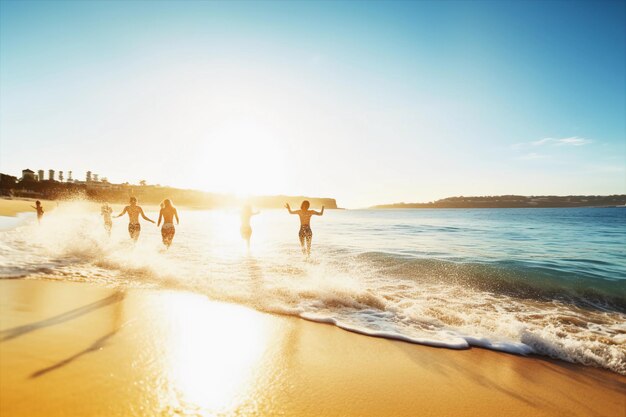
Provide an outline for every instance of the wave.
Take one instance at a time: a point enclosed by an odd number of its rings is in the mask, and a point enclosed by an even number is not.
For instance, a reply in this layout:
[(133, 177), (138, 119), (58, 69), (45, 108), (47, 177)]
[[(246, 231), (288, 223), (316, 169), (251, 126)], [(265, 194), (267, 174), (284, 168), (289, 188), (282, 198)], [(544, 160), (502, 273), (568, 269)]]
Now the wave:
[(398, 279), (409, 279), (419, 283), (431, 283), (435, 282), (461, 286), (519, 298), (526, 298), (539, 300), (568, 302), (582, 306), (626, 313), (626, 278), (607, 278), (607, 272), (597, 273), (582, 271), (571, 272), (549, 261), (508, 261), (496, 260), (489, 262), (464, 262), (418, 258), (378, 252), (366, 252), (358, 255), (356, 259), (369, 263), (386, 274)]

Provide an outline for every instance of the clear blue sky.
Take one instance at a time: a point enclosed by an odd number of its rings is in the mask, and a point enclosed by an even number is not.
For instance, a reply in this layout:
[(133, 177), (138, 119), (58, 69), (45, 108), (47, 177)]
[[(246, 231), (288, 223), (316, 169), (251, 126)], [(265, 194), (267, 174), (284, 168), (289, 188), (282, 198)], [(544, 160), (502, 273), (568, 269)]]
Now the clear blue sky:
[(0, 1), (0, 171), (18, 176), (22, 168), (70, 170), (82, 178), (88, 168), (116, 182), (146, 180), (150, 183), (237, 193), (286, 193), (336, 197), (341, 205), (352, 207), (400, 201), (425, 201), (453, 195), (534, 194), (595, 194), (626, 193), (626, 6), (624, 1), (545, 1), (335, 2), (69, 1), (4, 1)]

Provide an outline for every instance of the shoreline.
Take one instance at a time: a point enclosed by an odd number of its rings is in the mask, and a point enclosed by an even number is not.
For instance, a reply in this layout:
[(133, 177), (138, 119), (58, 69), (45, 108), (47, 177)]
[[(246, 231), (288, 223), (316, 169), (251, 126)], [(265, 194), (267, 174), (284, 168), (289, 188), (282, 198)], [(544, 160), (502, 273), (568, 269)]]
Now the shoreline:
[[(34, 198), (18, 197), (14, 198), (4, 197), (0, 197), (0, 216), (13, 217), (20, 213), (29, 212), (35, 212), (30, 206), (38, 199)], [(99, 212), (102, 202), (86, 199), (66, 200), (62, 199), (54, 200), (46, 200), (40, 199), (47, 213), (61, 204), (83, 203), (93, 206), (94, 210)], [(239, 206), (207, 207), (203, 207), (195, 205), (175, 204), (177, 208), (190, 211), (221, 210), (240, 210)], [(139, 205), (144, 208), (149, 210), (158, 212), (160, 208), (159, 204), (149, 203), (143, 203), (139, 200)], [(122, 209), (128, 203), (114, 203), (108, 202), (111, 207)], [(329, 208), (325, 210), (347, 211), (349, 209), (341, 208)], [(272, 208), (266, 208), (263, 210), (285, 210), (281, 207), (274, 207)]]
[(362, 210), (452, 210), (485, 209), (569, 209), (592, 208), (602, 209), (611, 208), (626, 208), (626, 206), (622, 205), (613, 206), (611, 205), (591, 205), (587, 206), (544, 206), (530, 207), (526, 206), (520, 207), (374, 207), (367, 207)]
[[(494, 209), (571, 209), (590, 208), (601, 209), (626, 208), (626, 206), (620, 205), (616, 206), (608, 205), (586, 205), (584, 206), (548, 206), (530, 207), (526, 206), (520, 207), (381, 207), (375, 206), (349, 209), (341, 207), (333, 208), (329, 208), (326, 210), (349, 211), (368, 211), (372, 210), (379, 211), (412, 210), (471, 210)], [(0, 216), (8, 216), (12, 217), (23, 212), (31, 212), (30, 203), (34, 203), (37, 199), (36, 198), (18, 197), (14, 198), (4, 196), (0, 198)], [(59, 204), (77, 202), (91, 204), (98, 208), (102, 203), (98, 201), (85, 199), (83, 200), (68, 200), (60, 199), (58, 200), (40, 200), (44, 204), (55, 207)], [(176, 204), (176, 206), (181, 209), (193, 211), (214, 210), (225, 210), (238, 209), (234, 206), (214, 207), (210, 208), (193, 205)], [(158, 205), (150, 203), (144, 204), (140, 203), (141, 206), (158, 211)], [(124, 207), (124, 203), (108, 203), (113, 207)], [(279, 207), (266, 208), (263, 210), (283, 210)]]
[(189, 413), (196, 415), (231, 414), (240, 415), (357, 416), (526, 415), (615, 416), (626, 411), (626, 377), (605, 370), (534, 356), (525, 357), (482, 349), (450, 350), (355, 334), (333, 326), (297, 318), (263, 313), (246, 307), (213, 301), (202, 295), (174, 290), (109, 288), (91, 284), (24, 279), (0, 280), (0, 414), (14, 416), (109, 415), (175, 415)]

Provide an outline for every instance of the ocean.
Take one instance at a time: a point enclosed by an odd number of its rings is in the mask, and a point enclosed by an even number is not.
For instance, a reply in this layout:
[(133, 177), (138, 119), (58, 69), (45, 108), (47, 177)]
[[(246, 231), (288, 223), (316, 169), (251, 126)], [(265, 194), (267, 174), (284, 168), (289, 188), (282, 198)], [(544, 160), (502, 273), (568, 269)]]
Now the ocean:
[[(312, 220), (313, 246), (311, 259), (304, 259), (298, 244), (299, 219), (283, 210), (267, 210), (252, 219), (253, 234), (250, 254), (239, 234), (239, 211), (207, 211), (179, 210), (181, 221), (170, 251), (163, 248), (158, 227), (143, 221), (140, 241), (134, 245), (127, 236), (127, 218), (115, 219), (111, 238), (106, 235), (98, 209), (88, 203), (64, 203), (46, 214), (40, 226), (32, 214), (0, 218), (0, 279), (43, 279), (88, 282), (114, 287), (164, 288), (191, 291), (213, 299), (247, 305), (259, 310), (332, 324), (347, 330), (372, 336), (453, 349), (479, 347), (523, 355), (535, 354), (606, 369), (626, 375), (626, 208), (343, 210), (330, 210)], [(156, 220), (158, 213), (148, 210), (146, 214)]]

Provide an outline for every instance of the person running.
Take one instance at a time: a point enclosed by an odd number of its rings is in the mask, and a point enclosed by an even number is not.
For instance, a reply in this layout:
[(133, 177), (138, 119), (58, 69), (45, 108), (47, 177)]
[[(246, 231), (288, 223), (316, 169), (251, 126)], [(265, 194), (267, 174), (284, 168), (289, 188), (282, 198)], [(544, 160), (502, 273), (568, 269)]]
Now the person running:
[(40, 223), (44, 213), (43, 206), (42, 206), (40, 201), (38, 199), (35, 206), (30, 206), (35, 209), (37, 214), (37, 219), (39, 223)]
[[(310, 220), (312, 215), (322, 216), (324, 212), (324, 205), (320, 212), (309, 210), (310, 205), (309, 201), (305, 200), (301, 204), (301, 209), (299, 210), (292, 211), (288, 203), (284, 204), (290, 214), (295, 214), (299, 215), (301, 225), (299, 232), (299, 238), (303, 254), (310, 256), (310, 252), (312, 239), (312, 231), (310, 225)], [(305, 241), (306, 243), (306, 249), (305, 246)]]
[(143, 219), (150, 222), (154, 224), (155, 222), (147, 217), (144, 213), (143, 209), (137, 205), (137, 201), (136, 197), (130, 197), (130, 204), (124, 208), (122, 212), (114, 217), (118, 218), (122, 216), (127, 213), (129, 217), (129, 224), (128, 229), (130, 237), (135, 241), (137, 241), (139, 237), (141, 229), (139, 221), (139, 215), (141, 215)]
[(179, 219), (176, 208), (174, 208), (170, 199), (166, 199), (162, 202), (157, 225), (157, 228), (160, 224), (163, 219), (163, 225), (161, 231), (162, 239), (163, 243), (168, 249), (172, 243), (175, 233), (175, 228), (173, 223), (173, 219), (175, 216), (178, 226), (179, 222)]
[(250, 248), (250, 239), (252, 234), (252, 230), (250, 222), (252, 216), (257, 215), (261, 212), (253, 212), (251, 205), (247, 204), (243, 208), (241, 214), (241, 227), (240, 229), (241, 237), (246, 241), (248, 252)]
[(112, 217), (111, 219), (112, 212), (112, 208), (105, 202), (101, 207), (101, 216), (103, 216), (104, 223), (104, 227), (106, 231), (109, 236), (111, 235), (112, 225)]

